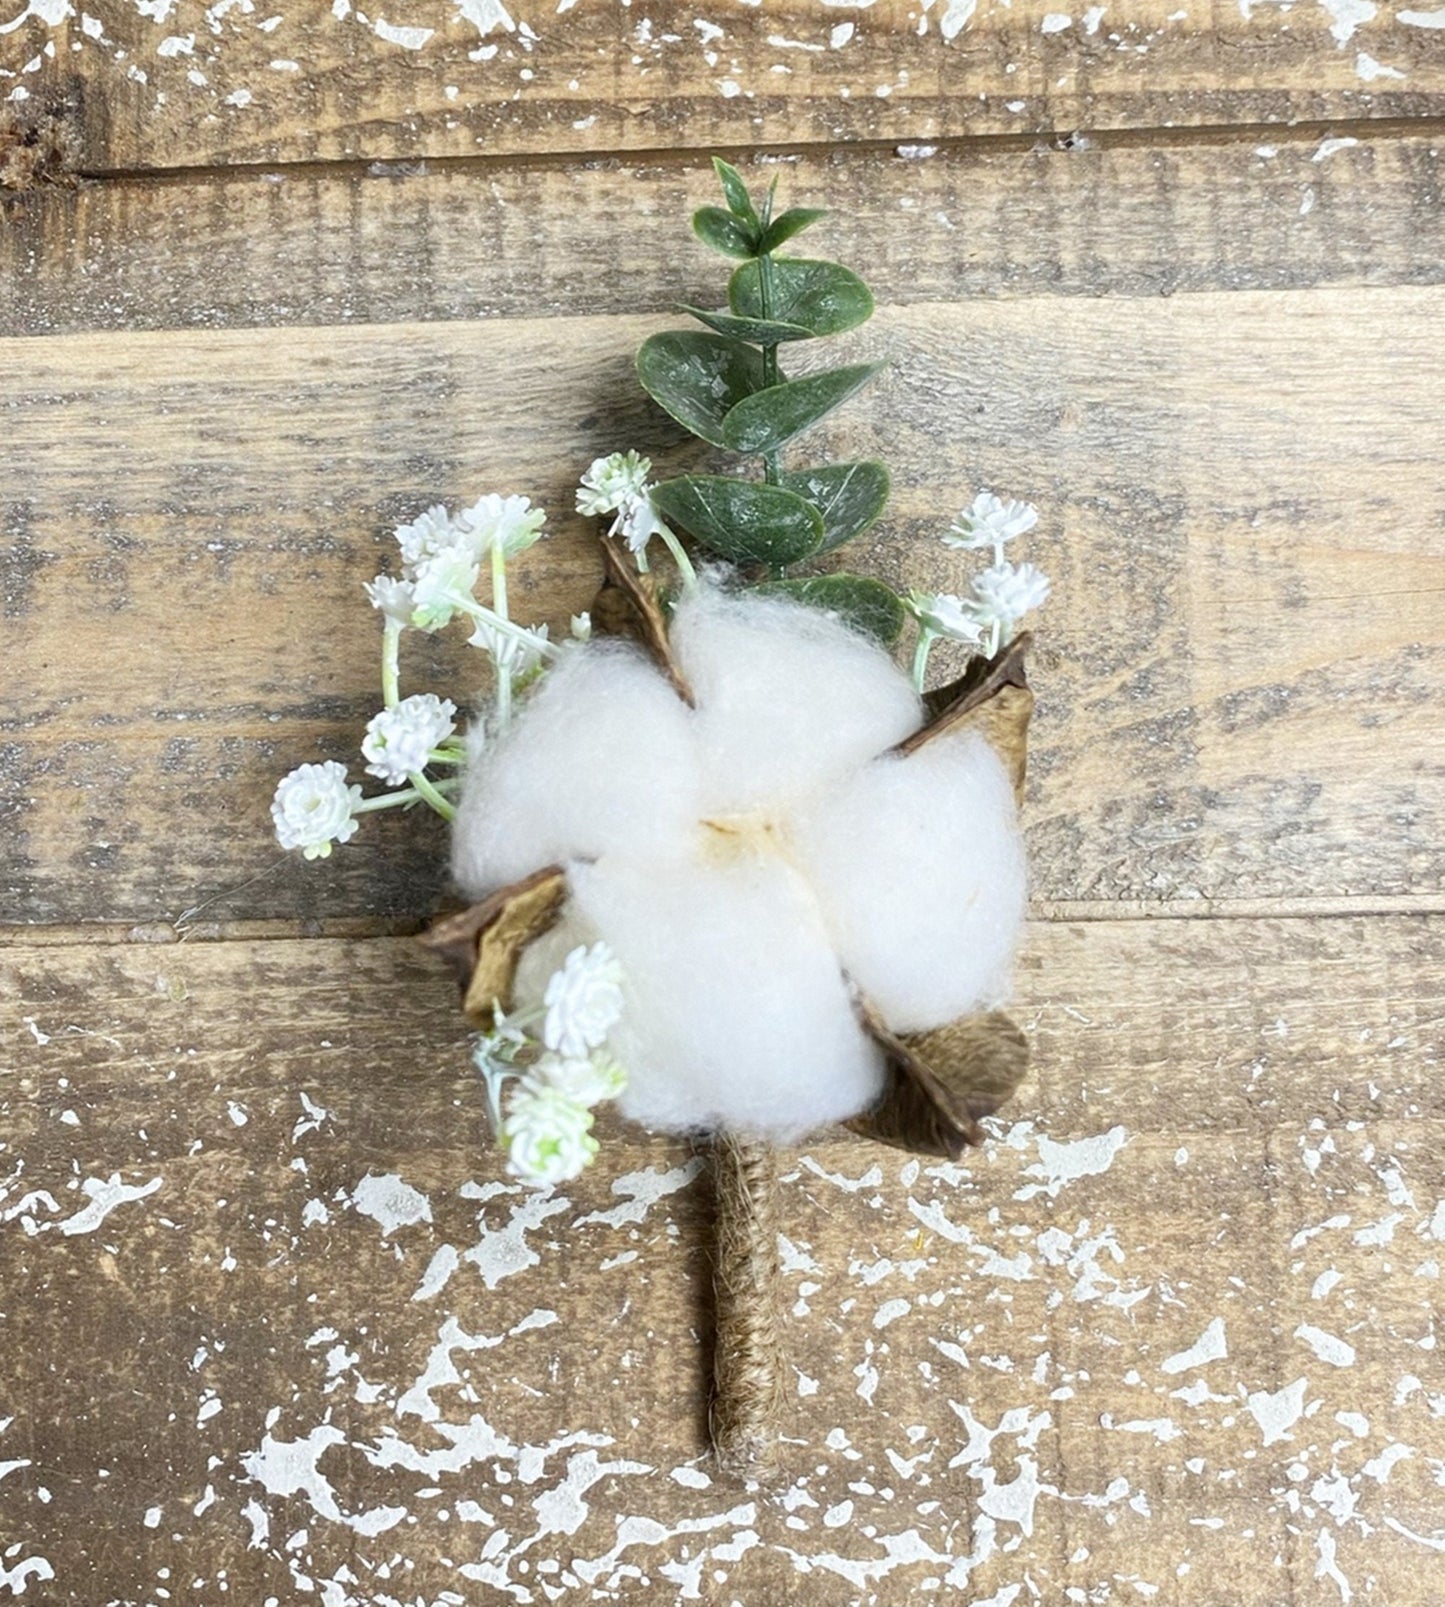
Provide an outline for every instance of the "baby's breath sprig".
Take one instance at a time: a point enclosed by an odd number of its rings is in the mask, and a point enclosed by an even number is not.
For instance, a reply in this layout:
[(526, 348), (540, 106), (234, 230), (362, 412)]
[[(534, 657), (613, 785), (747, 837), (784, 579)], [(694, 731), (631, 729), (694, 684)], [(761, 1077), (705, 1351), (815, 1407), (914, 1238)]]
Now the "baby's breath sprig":
[(917, 625), (917, 638), (911, 670), (915, 687), (922, 692), (931, 648), (940, 638), (966, 643), (988, 658), (996, 656), (1014, 637), (1024, 617), (1046, 601), (1051, 587), (1047, 576), (1029, 563), (1014, 565), (1004, 556), (1007, 544), (1036, 526), (1039, 511), (1028, 502), (1004, 501), (987, 489), (981, 490), (940, 539), (947, 548), (972, 552), (992, 549), (994, 563), (970, 580), (971, 596), (910, 591), (902, 600)]
[[(513, 622), (508, 609), (507, 563), (540, 540), (546, 515), (525, 497), (488, 495), (453, 516), (443, 504), (433, 505), (394, 532), (401, 557), (401, 576), (380, 574), (364, 586), (369, 600), (383, 616), (380, 676), (383, 708), (369, 722), (360, 748), (368, 771), (392, 789), (366, 798), (338, 761), (301, 765), (280, 781), (272, 801), (272, 816), (279, 843), (310, 858), (324, 857), (355, 834), (360, 814), (423, 803), (450, 822), (456, 812), (450, 796), (460, 784), (456, 778), (429, 774), (436, 769), (455, 770), (465, 762), (466, 746), (456, 735), (456, 704), (430, 693), (402, 697), (400, 681), (400, 642), (408, 629), (433, 634), (461, 616), (473, 625), (469, 643), (482, 649), (491, 661), (494, 687), (493, 733), (500, 733), (511, 721), (515, 689), (558, 651), (544, 627), (532, 628)], [(489, 582), (489, 604), (475, 596), (485, 567)]]

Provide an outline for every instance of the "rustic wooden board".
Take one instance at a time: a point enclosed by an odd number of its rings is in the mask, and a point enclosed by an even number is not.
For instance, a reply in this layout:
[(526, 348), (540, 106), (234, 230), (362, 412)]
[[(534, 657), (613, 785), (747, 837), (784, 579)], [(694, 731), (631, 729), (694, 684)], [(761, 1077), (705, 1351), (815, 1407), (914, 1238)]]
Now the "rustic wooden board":
[(488, 1144), (449, 981), (415, 945), (394, 941), (16, 947), (0, 953), (3, 1017), (0, 1312), (6, 1543), (0, 1579), (40, 1603), (217, 1599), (379, 1602), (599, 1600), (893, 1603), (964, 1591), (976, 1603), (1085, 1596), (1219, 1604), (1352, 1599), (1424, 1607), (1438, 1597), (1443, 1397), (1434, 1347), (1445, 1214), (1439, 1162), (1445, 1114), (1437, 1057), (1445, 952), (1439, 920), (1378, 918), (1035, 926), (1026, 949), (1019, 1003), (1034, 1032), (1039, 1071), (967, 1166), (924, 1165), (864, 1142), (826, 1138), (799, 1155), (786, 1185), (784, 1264), (794, 1376), (783, 1482), (767, 1492), (720, 1482), (706, 1458), (700, 1394), (707, 1371), (707, 1183), (685, 1145), (608, 1127), (603, 1162), (564, 1194), (531, 1193), (506, 1181)]
[[(1056, 578), (1035, 667), (1040, 699), (1028, 816), (1040, 897), (1108, 901), (1439, 896), (1442, 876), (1440, 521), (1445, 515), (1445, 455), (1436, 412), (1444, 328), (1434, 291), (1407, 289), (1086, 301), (1070, 298), (888, 307), (850, 348), (893, 359), (879, 387), (818, 434), (821, 455), (879, 451), (895, 468), (893, 511), (854, 562), (903, 583), (958, 583), (962, 571), (933, 539), (979, 483), (1038, 499), (1044, 514), (1030, 551)], [(387, 559), (389, 525), (433, 501), (523, 488), (559, 511), (593, 453), (639, 442), (669, 466), (698, 461), (645, 407), (629, 371), (630, 354), (656, 320), (603, 317), (343, 329), (85, 336), (0, 343), (8, 463), (6, 632), (25, 674), (5, 687), (6, 911), (27, 920), (172, 920), (203, 902), (217, 918), (427, 913), (437, 898), (440, 834), (408, 820), (371, 830), (325, 867), (279, 859), (265, 808), (276, 777), (304, 757), (350, 755), (375, 701), (378, 629), (358, 589)], [(557, 511), (556, 534), (518, 567), (517, 611), (561, 629), (596, 586), (597, 556), (579, 520)], [(412, 660), (415, 687), (468, 684), (461, 639)]]
[[(0, 334), (37, 334), (100, 329), (268, 326), (619, 314), (719, 299), (718, 260), (692, 241), (685, 223), (692, 209), (717, 198), (711, 166), (695, 160), (689, 165), (597, 163), (567, 167), (241, 173), (42, 188), (14, 202), (0, 237)], [(833, 215), (804, 242), (806, 249), (864, 266), (881, 299), (892, 304), (981, 296), (1170, 294), (1185, 291), (1439, 282), (1445, 270), (1441, 142), (1428, 136), (1363, 132), (1359, 139), (1294, 130), (1209, 143), (1119, 143), (1117, 137), (1003, 150), (984, 143), (939, 148), (931, 158), (849, 148), (742, 165), (755, 188), (777, 173), (787, 203), (828, 202)]]
[(1053, 11), (1048, 1), (896, 0), (846, 7), (789, 0), (702, 8), (665, 3), (636, 11), (600, 0), (508, 12), (498, 0), (404, 0), (369, 19), (342, 0), (301, 0), (279, 13), (236, 7), (98, 5), (91, 20), (46, 0), (0, 40), (0, 62), (30, 96), (22, 115), (60, 97), (72, 109), (85, 169), (169, 168), (244, 163), (752, 146), (851, 140), (923, 140), (957, 135), (1437, 116), (1445, 109), (1445, 64), (1428, 10), (1338, 0), (1309, 8), (1245, 5), (1194, 10), (1152, 0), (1118, 11)]

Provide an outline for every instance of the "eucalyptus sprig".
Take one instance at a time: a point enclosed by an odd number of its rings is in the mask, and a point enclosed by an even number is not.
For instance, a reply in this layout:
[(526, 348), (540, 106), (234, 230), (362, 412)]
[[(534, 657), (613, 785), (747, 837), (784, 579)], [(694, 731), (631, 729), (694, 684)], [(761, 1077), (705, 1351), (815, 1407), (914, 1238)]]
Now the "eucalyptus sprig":
[(776, 179), (756, 206), (738, 170), (714, 158), (726, 205), (705, 207), (694, 214), (693, 229), (704, 244), (739, 262), (728, 282), (728, 307), (716, 310), (684, 306), (707, 330), (670, 331), (649, 337), (638, 353), (637, 370), (643, 387), (666, 412), (702, 441), (759, 462), (762, 478), (690, 473), (650, 487), (651, 503), (662, 518), (686, 532), (708, 552), (739, 567), (764, 572), (766, 587), (847, 617), (891, 646), (905, 622), (905, 606), (889, 586), (848, 572), (788, 579), (792, 566), (834, 550), (870, 527), (883, 511), (889, 492), (889, 471), (874, 459), (784, 469), (782, 451), (876, 376), (882, 363), (856, 363), (787, 378), (780, 361), (780, 347), (845, 332), (865, 323), (874, 310), (872, 293), (858, 276), (835, 262), (776, 255), (778, 249), (826, 214), (803, 206), (774, 215)]

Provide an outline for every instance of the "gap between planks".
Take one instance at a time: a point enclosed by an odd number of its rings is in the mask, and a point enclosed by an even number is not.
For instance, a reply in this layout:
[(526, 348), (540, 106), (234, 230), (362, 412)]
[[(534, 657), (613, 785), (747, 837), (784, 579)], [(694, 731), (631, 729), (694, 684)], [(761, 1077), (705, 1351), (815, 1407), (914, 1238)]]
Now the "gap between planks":
[[(302, 922), (283, 920), (249, 920), (194, 922), (0, 924), (0, 950), (137, 944), (163, 946), (182, 943), (355, 941), (392, 939), (419, 935), (429, 923), (415, 918), (355, 917)], [(1259, 899), (1247, 900), (1173, 900), (1166, 902), (1083, 900), (1045, 900), (1036, 902), (1029, 915), (1033, 925), (1219, 920), (1345, 920), (1372, 917), (1445, 915), (1445, 896), (1427, 894), (1395, 897)]]
[(557, 172), (589, 167), (651, 167), (678, 172), (705, 167), (716, 155), (740, 167), (818, 157), (867, 160), (909, 149), (945, 155), (1026, 153), (1039, 149), (1148, 149), (1171, 150), (1265, 142), (1279, 146), (1307, 146), (1327, 139), (1350, 138), (1375, 145), (1406, 138), (1445, 137), (1445, 117), (1371, 119), (1345, 117), (1313, 119), (1286, 125), (1265, 122), (1114, 129), (1077, 128), (1067, 132), (979, 133), (911, 139), (907, 136), (838, 142), (804, 141), (752, 146), (729, 144), (540, 152), (198, 164), (161, 169), (139, 167), (79, 168), (71, 176), (83, 182), (158, 188), (219, 180), (254, 181), (272, 176), (343, 179), (357, 177), (394, 179), (433, 173)]

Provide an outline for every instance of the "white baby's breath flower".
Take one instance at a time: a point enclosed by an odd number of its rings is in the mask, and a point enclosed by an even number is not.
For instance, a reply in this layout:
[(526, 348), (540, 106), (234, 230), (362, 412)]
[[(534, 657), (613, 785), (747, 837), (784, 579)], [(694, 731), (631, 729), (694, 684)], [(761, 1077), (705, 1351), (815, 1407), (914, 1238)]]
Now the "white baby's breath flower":
[(527, 1077), (514, 1094), (499, 1137), (508, 1157), (508, 1169), (516, 1176), (537, 1184), (554, 1184), (576, 1177), (596, 1154), (598, 1146), (591, 1133), (593, 1119), (591, 1111), (559, 1089)]
[(425, 632), (435, 632), (449, 623), (458, 609), (473, 593), (479, 574), (479, 565), (467, 552), (449, 547), (422, 561), (416, 569), (414, 581), (414, 607), (410, 623)]
[(976, 600), (977, 617), (986, 624), (1000, 624), (1006, 640), (1013, 629), (1026, 614), (1043, 604), (1049, 595), (1050, 583), (1046, 575), (1030, 564), (997, 563), (972, 579), (972, 587)]
[(458, 514), (455, 525), (466, 534), (473, 556), (479, 559), (494, 549), (500, 549), (504, 557), (511, 558), (535, 544), (540, 538), (546, 517), (545, 510), (533, 508), (529, 497), (489, 494)]
[(977, 645), (984, 631), (971, 603), (953, 594), (912, 591), (905, 600), (910, 610), (923, 628), (935, 635)]
[(550, 1052), (543, 1054), (532, 1070), (536, 1080), (560, 1091), (573, 1101), (589, 1107), (617, 1097), (626, 1086), (627, 1078), (623, 1066), (603, 1050), (596, 1050), (587, 1058), (568, 1057)]
[(643, 495), (652, 461), (634, 451), (616, 453), (595, 459), (582, 477), (576, 496), (577, 511), (589, 517), (622, 510), (627, 503)]
[(592, 623), (589, 611), (570, 616), (570, 633), (573, 639), (580, 641), (587, 641), (591, 639), (592, 633)]
[(499, 669), (506, 669), (517, 677), (524, 676), (538, 665), (548, 650), (548, 628), (545, 624), (534, 628), (518, 628), (516, 632), (504, 630), (490, 619), (475, 619), (473, 634), (468, 639), (469, 645), (480, 647), (491, 656)]
[(962, 511), (948, 533), (941, 538), (946, 546), (958, 549), (974, 550), (1000, 546), (1033, 528), (1038, 521), (1038, 511), (1033, 505), (1018, 501), (1004, 501), (988, 490), (979, 491), (970, 507)]
[(456, 705), (429, 693), (407, 697), (393, 708), (382, 710), (369, 723), (360, 749), (368, 761), (367, 771), (394, 786), (402, 783), (410, 773), (422, 771), (426, 766), (431, 750), (455, 731)]
[(408, 625), (416, 608), (414, 585), (410, 582), (379, 574), (374, 580), (365, 584), (365, 591), (373, 606), (381, 611), (388, 617)]
[(336, 760), (302, 765), (283, 778), (276, 788), (271, 807), (277, 839), (283, 849), (301, 848), (306, 859), (329, 856), (334, 842), (347, 842), (360, 826), (353, 813), (363, 797), (360, 787), (348, 784), (346, 768)]
[(436, 503), (410, 523), (396, 528), (395, 535), (404, 563), (413, 568), (457, 545), (459, 534), (444, 505)]
[(660, 535), (668, 528), (657, 514), (649, 496), (645, 493), (630, 499), (624, 505), (609, 532), (623, 536), (633, 554), (641, 554), (655, 535)]
[(601, 1044), (622, 1014), (621, 969), (607, 944), (600, 942), (573, 949), (550, 979), (543, 995), (546, 1008), (543, 1036), (547, 1048), (567, 1058), (582, 1059)]

